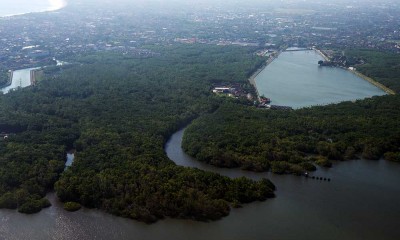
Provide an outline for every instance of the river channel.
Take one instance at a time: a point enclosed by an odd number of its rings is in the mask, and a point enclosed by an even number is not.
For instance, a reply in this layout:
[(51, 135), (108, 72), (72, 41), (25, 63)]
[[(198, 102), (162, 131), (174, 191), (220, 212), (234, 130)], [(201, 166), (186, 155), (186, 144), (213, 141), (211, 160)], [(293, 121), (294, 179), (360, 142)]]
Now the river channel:
[(128, 239), (139, 240), (158, 239), (185, 240), (216, 239), (220, 240), (267, 239), (302, 239), (306, 240), (313, 239), (350, 239), (389, 239), (397, 240), (400, 235), (400, 228), (398, 228), (400, 193), (400, 165), (382, 160), (378, 161), (357, 160), (344, 162), (336, 162), (332, 169), (319, 169), (314, 175), (332, 178), (331, 183), (289, 175), (281, 176), (268, 173), (253, 173), (235, 169), (222, 169), (203, 164), (186, 155), (181, 148), (183, 129), (174, 134), (166, 144), (166, 153), (176, 164), (191, 167), (195, 167), (231, 177), (245, 176), (254, 179), (269, 177), (277, 186), (276, 198), (249, 204), (240, 209), (233, 209), (229, 216), (219, 221), (206, 223), (187, 220), (165, 219), (151, 225), (110, 215), (97, 210), (84, 209), (71, 213), (63, 210), (54, 193), (47, 195), (54, 206), (33, 215), (25, 215), (9, 210), (0, 210), (0, 239)]
[(335, 67), (320, 67), (317, 62), (324, 59), (312, 49), (307, 51), (289, 51), (281, 53), (278, 57), (263, 70), (258, 75), (255, 79), (259, 94), (271, 99), (271, 104), (289, 106), (296, 108), (327, 104), (366, 98), (368, 97), (385, 95), (387, 93), (347, 70)]
[[(20, 214), (11, 210), (0, 209), (0, 240), (9, 239), (126, 239), (143, 240), (154, 239), (193, 240), (202, 239), (235, 240), (294, 239), (298, 240), (319, 239), (349, 239), (380, 239), (397, 240), (400, 235), (398, 224), (400, 217), (400, 173), (400, 165), (382, 160), (378, 161), (357, 160), (344, 162), (335, 162), (332, 169), (317, 169), (316, 176), (331, 178), (330, 182), (289, 175), (282, 176), (269, 173), (255, 173), (234, 169), (221, 169), (196, 161), (182, 151), (181, 144), (184, 130), (180, 130), (173, 135), (167, 143), (165, 150), (168, 157), (178, 165), (210, 171), (234, 178), (243, 176), (258, 180), (264, 177), (271, 179), (277, 187), (276, 198), (249, 204), (240, 209), (233, 209), (229, 216), (219, 221), (206, 223), (187, 220), (166, 219), (150, 225), (128, 219), (116, 217), (97, 210), (85, 209), (72, 213), (63, 210), (54, 193), (47, 195), (53, 205), (37, 214), (29, 215)], [(381, 90), (345, 70), (336, 68), (319, 68), (316, 63), (321, 57), (313, 51), (299, 51), (297, 52), (285, 52), (260, 73), (256, 80), (259, 92), (272, 99), (272, 104), (300, 107), (355, 99), (386, 94)], [(10, 88), (30, 86), (30, 68), (14, 72), (12, 85), (2, 90), (7, 93)], [(279, 67), (282, 62), (289, 68), (301, 69), (306, 75), (290, 79), (290, 71), (280, 71), (282, 78), (274, 78), (273, 69)], [(72, 155), (68, 155), (67, 165), (72, 164)], [(306, 72), (319, 77), (308, 78)]]

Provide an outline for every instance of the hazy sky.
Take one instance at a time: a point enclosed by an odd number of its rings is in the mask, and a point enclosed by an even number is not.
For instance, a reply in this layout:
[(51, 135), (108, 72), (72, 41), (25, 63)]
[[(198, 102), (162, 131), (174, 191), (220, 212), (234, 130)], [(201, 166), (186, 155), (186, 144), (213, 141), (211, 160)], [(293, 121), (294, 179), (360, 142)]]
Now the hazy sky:
[(361, 4), (374, 3), (396, 3), (400, 2), (400, 0), (68, 0), (69, 3), (81, 2), (101, 4), (109, 3), (114, 4), (120, 3), (143, 4), (158, 4), (162, 5), (169, 4), (173, 5), (176, 4), (195, 6), (208, 4), (209, 5), (218, 5), (225, 6), (223, 5), (232, 6), (249, 5), (253, 4), (260, 5), (266, 4), (267, 5), (277, 5), (288, 6), (292, 5), (303, 6), (314, 6), (331, 4), (346, 5), (353, 5), (361, 7), (364, 6)]

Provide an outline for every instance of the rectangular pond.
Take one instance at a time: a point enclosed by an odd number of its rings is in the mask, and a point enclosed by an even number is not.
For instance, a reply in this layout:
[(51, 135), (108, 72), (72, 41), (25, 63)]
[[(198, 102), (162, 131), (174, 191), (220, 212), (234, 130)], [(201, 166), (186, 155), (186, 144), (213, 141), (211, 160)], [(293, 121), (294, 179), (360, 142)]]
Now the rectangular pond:
[(259, 94), (271, 99), (271, 104), (278, 105), (290, 106), (294, 108), (299, 108), (318, 105), (323, 105), (366, 98), (368, 97), (385, 95), (387, 93), (349, 71), (336, 67), (322, 67), (318, 65), (318, 61), (324, 58), (312, 49), (307, 51), (295, 51), (283, 52), (258, 75), (255, 80)]

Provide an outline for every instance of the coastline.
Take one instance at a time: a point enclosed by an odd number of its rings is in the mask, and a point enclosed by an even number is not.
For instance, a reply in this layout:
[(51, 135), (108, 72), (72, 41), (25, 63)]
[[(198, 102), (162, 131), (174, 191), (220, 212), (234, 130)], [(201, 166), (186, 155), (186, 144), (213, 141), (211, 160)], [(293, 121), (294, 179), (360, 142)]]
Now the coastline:
[(49, 6), (45, 9), (34, 11), (19, 13), (15, 13), (4, 15), (0, 15), (0, 19), (4, 18), (8, 18), (16, 16), (19, 16), (32, 13), (40, 13), (56, 11), (61, 9), (65, 8), (68, 4), (67, 0), (50, 0), (50, 6)]

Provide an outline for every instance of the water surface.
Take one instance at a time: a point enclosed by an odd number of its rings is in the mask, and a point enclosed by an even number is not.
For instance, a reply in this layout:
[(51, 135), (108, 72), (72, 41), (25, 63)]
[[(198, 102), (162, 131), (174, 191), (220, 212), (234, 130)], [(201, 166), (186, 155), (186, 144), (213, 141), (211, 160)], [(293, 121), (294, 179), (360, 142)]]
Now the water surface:
[(0, 89), (4, 94), (8, 93), (10, 90), (14, 90), (19, 88), (23, 88), (31, 85), (31, 74), (30, 76), (31, 70), (39, 69), (37, 68), (27, 68), (29, 69), (24, 69), (13, 71), (12, 83), (8, 86)]
[(384, 91), (350, 72), (344, 69), (333, 67), (320, 67), (317, 62), (324, 59), (319, 54), (312, 50), (307, 51), (299, 51), (283, 52), (257, 76), (255, 80), (259, 94), (264, 95), (272, 100), (271, 104), (290, 106), (296, 108), (318, 105), (323, 105), (345, 101), (360, 99), (375, 96), (386, 95)]
[(0, 239), (123, 239), (146, 240), (151, 239), (190, 240), (241, 240), (245, 239), (258, 240), (272, 239), (289, 240), (329, 239), (357, 240), (374, 240), (378, 239), (397, 240), (400, 233), (398, 222), (400, 215), (400, 173), (400, 164), (383, 161), (373, 161), (359, 160), (335, 163), (332, 169), (320, 169), (315, 175), (332, 178), (330, 183), (294, 176), (285, 176), (263, 173), (254, 173), (231, 169), (221, 169), (195, 161), (184, 153), (181, 148), (183, 129), (174, 134), (166, 145), (166, 154), (179, 165), (199, 168), (233, 177), (245, 176), (254, 179), (269, 177), (277, 186), (276, 198), (249, 204), (240, 209), (233, 209), (229, 216), (219, 221), (206, 223), (187, 220), (166, 219), (150, 225), (132, 220), (116, 217), (97, 210), (82, 209), (73, 213), (64, 211), (53, 193), (49, 197), (54, 206), (33, 215), (25, 215), (9, 210), (0, 210)]

